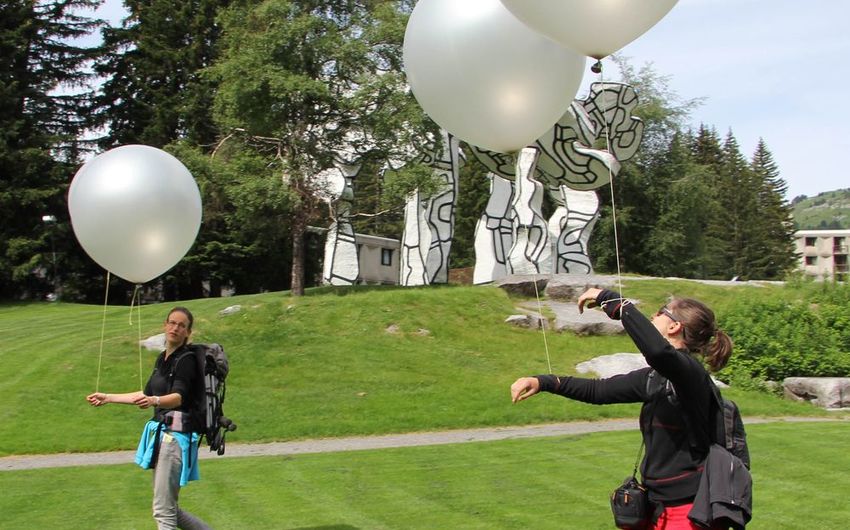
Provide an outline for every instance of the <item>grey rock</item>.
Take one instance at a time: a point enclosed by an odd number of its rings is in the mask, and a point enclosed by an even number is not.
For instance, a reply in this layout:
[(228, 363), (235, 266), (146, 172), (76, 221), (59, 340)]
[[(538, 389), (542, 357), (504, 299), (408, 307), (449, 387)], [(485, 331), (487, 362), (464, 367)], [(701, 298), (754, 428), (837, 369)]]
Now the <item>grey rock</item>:
[(616, 353), (614, 354), (600, 356), (576, 365), (577, 372), (581, 374), (595, 374), (601, 378), (607, 378), (615, 375), (624, 374), (648, 366), (643, 355), (631, 353)]
[[(638, 353), (616, 353), (597, 357), (587, 361), (583, 362), (576, 365), (577, 372), (581, 374), (596, 374), (601, 378), (605, 378), (627, 373), (639, 369), (647, 367), (648, 365), (643, 355)], [(712, 379), (718, 388), (728, 388), (728, 385), (712, 377)]]
[(165, 333), (160, 333), (160, 334), (149, 337), (139, 342), (141, 345), (148, 350), (155, 351), (162, 351), (165, 347)]
[(617, 335), (625, 332), (620, 321), (609, 319), (606, 314), (598, 310), (586, 310), (580, 314), (575, 303), (569, 303), (548, 301), (547, 305), (556, 315), (554, 329), (559, 332), (570, 331), (580, 335)]
[[(514, 314), (506, 318), (505, 322), (520, 327), (534, 329), (548, 328), (548, 319), (538, 313), (531, 311), (527, 311), (523, 314)], [(522, 307), (518, 309), (525, 311)]]
[(242, 310), (241, 305), (233, 305), (219, 311), (219, 315), (227, 315), (235, 313), (236, 313)]
[(783, 384), (784, 393), (787, 398), (798, 401), (808, 401), (816, 406), (828, 409), (838, 409), (850, 407), (850, 378), (840, 377), (793, 377), (784, 379)]
[(509, 294), (522, 296), (535, 297), (535, 282), (538, 295), (542, 298), (547, 284), (552, 275), (537, 274), (535, 275), (510, 275), (499, 279), (494, 283)]
[(555, 274), (547, 283), (545, 289), (545, 294), (547, 298), (554, 300), (576, 302), (581, 294), (589, 288), (594, 287), (604, 289), (618, 290), (616, 277), (612, 276), (579, 274)]

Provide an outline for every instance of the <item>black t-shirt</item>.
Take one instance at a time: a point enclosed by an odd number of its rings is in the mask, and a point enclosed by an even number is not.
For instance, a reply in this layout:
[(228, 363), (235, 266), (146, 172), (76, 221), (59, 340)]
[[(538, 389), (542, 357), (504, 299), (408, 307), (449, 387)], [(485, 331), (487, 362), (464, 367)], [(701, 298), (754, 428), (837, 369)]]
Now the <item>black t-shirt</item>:
[[(149, 396), (161, 396), (173, 393), (179, 393), (182, 401), (181, 406), (173, 410), (192, 412), (195, 396), (192, 390), (195, 386), (199, 374), (196, 357), (188, 346), (185, 345), (172, 352), (166, 360), (164, 351), (158, 356), (152, 373), (144, 389), (144, 393)], [(157, 408), (155, 414), (161, 409)]]

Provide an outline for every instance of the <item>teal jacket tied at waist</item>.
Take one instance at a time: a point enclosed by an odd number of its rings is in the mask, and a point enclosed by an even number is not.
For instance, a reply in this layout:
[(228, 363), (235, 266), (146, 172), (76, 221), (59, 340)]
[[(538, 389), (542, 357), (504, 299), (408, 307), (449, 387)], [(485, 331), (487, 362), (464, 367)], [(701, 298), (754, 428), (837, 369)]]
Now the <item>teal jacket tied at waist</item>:
[[(182, 449), (182, 468), (179, 486), (183, 487), (191, 481), (200, 480), (197, 462), (198, 458), (198, 445), (200, 437), (197, 433), (185, 433), (173, 432), (166, 429), (162, 429), (159, 436), (160, 440), (167, 435), (176, 439)], [(135, 463), (144, 469), (150, 469), (155, 447), (160, 422), (149, 420), (144, 427), (140, 439), (135, 459)], [(191, 453), (191, 462), (189, 457)]]

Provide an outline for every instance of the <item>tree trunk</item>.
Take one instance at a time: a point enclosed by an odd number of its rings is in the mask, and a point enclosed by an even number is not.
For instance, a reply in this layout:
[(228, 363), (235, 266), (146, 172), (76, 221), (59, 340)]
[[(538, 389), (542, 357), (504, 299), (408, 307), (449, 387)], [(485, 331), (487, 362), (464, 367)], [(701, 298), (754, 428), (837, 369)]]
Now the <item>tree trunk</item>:
[(295, 215), (291, 229), (292, 245), (291, 289), (292, 296), (304, 296), (305, 265), (305, 242), (306, 220), (304, 215)]

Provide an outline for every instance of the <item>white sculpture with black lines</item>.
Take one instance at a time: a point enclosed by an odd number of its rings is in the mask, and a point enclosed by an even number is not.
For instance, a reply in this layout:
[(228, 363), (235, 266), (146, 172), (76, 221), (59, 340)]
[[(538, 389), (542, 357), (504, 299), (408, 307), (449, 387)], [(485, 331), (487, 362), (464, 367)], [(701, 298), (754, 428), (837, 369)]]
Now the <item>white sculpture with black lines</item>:
[[(609, 174), (616, 175), (620, 168), (619, 161), (633, 157), (639, 146), (645, 124), (631, 114), (638, 101), (633, 87), (617, 83), (594, 83), (587, 98), (573, 103), (561, 120), (531, 146), (514, 155), (497, 153), (470, 146), (473, 153), (489, 170), (491, 193), (487, 206), (476, 227), (474, 283), (487, 283), (511, 273), (567, 272), (593, 273), (586, 245), (598, 216), (598, 198), (594, 190), (609, 183)], [(462, 158), (458, 139), (443, 130), (440, 154), (428, 153), (420, 162), (431, 166), (443, 180), (443, 187), (431, 197), (425, 197), (417, 190), (409, 198), (406, 205), (400, 264), (400, 284), (412, 286), (447, 282), (450, 248), (454, 230), (454, 208), (458, 191), (458, 173)], [(340, 159), (324, 176), (341, 185), (338, 193), (330, 198), (333, 219), (325, 246), (324, 280), (333, 285), (347, 285), (355, 282), (359, 273), (356, 244), (349, 217), (353, 198), (351, 183), (359, 168), (355, 162)], [(547, 222), (542, 215), (543, 190), (548, 192), (557, 209)], [(605, 134), (607, 123), (610, 151), (591, 147)]]
[(477, 284), (490, 282), (494, 278), (499, 278), (509, 274), (509, 268), (508, 257), (514, 242), (513, 231), (515, 211), (512, 204), (514, 191), (512, 182), (505, 179), (494, 173), (490, 172), (486, 175), (490, 182), (490, 192), (488, 202), (482, 215), (477, 223), (475, 231), (475, 256), (488, 256), (488, 259), (476, 260), (473, 275), (473, 283)]
[(458, 139), (446, 131), (441, 131), (442, 136), (438, 150), (432, 150), (426, 154), (421, 163), (432, 168), (435, 175), (441, 181), (438, 192), (426, 198), (417, 190), (409, 196), (405, 208), (405, 219), (401, 245), (400, 276), (399, 285), (412, 286), (448, 282), (449, 257), (454, 230), (455, 214), (454, 210), (458, 192), (458, 175), (462, 159)]
[(360, 164), (335, 157), (334, 167), (320, 173), (316, 178), (323, 181), (324, 198), (329, 205), (332, 221), (327, 233), (324, 252), (323, 271), (323, 283), (331, 285), (351, 285), (357, 282), (360, 273), (358, 253), (354, 229), (351, 223), (351, 210), (354, 197), (352, 184), (360, 169)]
[[(598, 198), (594, 190), (609, 183), (609, 174), (616, 175), (620, 168), (619, 161), (632, 157), (639, 147), (644, 125), (642, 121), (631, 114), (638, 101), (634, 89), (619, 83), (593, 83), (588, 98), (575, 101), (557, 124), (531, 146), (520, 151), (517, 156), (487, 151), (471, 145), (473, 153), (488, 169), (494, 180), (501, 178), (513, 183), (513, 188), (529, 190), (543, 185), (556, 206), (555, 212), (549, 221), (543, 238), (539, 238), (524, 222), (531, 219), (539, 227), (538, 218), (542, 219), (542, 194), (527, 195), (528, 200), (513, 199), (513, 206), (526, 209), (521, 220), (517, 211), (509, 212), (503, 218), (493, 217), (493, 212), (504, 211), (504, 191), (489, 203), (476, 228), (476, 259), (474, 283), (485, 283), (498, 279), (502, 274), (540, 272), (553, 273), (593, 273), (586, 246), (598, 215)], [(501, 254), (496, 249), (505, 247), (505, 237), (491, 228), (505, 223), (512, 223), (512, 249), (504, 266), (500, 265)], [(606, 124), (609, 138), (610, 151), (592, 148), (596, 141), (606, 133)], [(532, 157), (528, 151), (537, 151), (536, 164), (526, 163)], [(539, 250), (543, 239), (550, 252)], [(537, 262), (532, 266), (528, 260), (537, 255)]]

